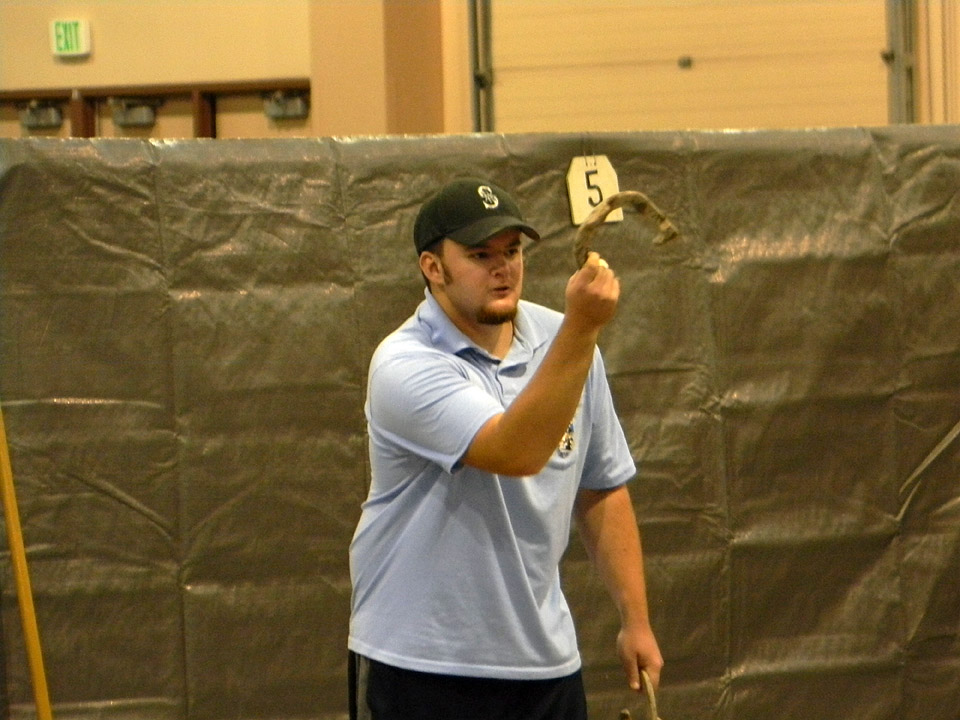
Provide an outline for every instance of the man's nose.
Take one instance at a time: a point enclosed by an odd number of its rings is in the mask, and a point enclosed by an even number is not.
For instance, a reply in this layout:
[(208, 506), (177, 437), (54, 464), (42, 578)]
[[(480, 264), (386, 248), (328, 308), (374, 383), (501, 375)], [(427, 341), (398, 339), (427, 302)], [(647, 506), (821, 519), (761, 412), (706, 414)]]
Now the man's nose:
[(505, 253), (494, 253), (492, 256), (492, 270), (500, 270), (508, 266), (510, 257)]

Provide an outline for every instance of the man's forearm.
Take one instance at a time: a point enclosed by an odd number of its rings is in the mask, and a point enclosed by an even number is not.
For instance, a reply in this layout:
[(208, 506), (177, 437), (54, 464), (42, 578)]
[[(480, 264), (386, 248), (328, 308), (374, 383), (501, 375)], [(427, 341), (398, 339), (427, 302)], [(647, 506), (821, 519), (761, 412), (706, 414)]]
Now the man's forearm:
[(590, 252), (587, 263), (572, 276), (567, 286), (564, 320), (546, 356), (527, 386), (504, 412), (488, 421), (475, 436), (464, 458), (466, 464), (492, 472), (516, 476), (537, 474), (550, 458), (573, 417), (592, 363), (597, 339), (601, 329), (613, 318), (619, 298), (619, 281), (605, 263), (601, 268), (599, 256)]
[(593, 360), (598, 331), (586, 332), (564, 323), (538, 369), (526, 387), (506, 410), (486, 423), (476, 435), (465, 457), (465, 462), (474, 467), (513, 476), (533, 475), (540, 471), (552, 455), (575, 413)]
[(609, 491), (580, 490), (575, 513), (580, 533), (587, 550), (605, 586), (616, 605), (621, 617), (621, 629), (617, 638), (617, 648), (629, 686), (638, 691), (642, 689), (641, 670), (647, 672), (654, 687), (658, 686), (663, 660), (650, 623), (647, 601), (640, 536), (628, 491), (623, 486)]
[(616, 605), (623, 621), (649, 623), (646, 588), (644, 573), (641, 540), (629, 493), (624, 485), (613, 490), (601, 491), (582, 490), (577, 501), (576, 516), (581, 538), (594, 565), (605, 586)]

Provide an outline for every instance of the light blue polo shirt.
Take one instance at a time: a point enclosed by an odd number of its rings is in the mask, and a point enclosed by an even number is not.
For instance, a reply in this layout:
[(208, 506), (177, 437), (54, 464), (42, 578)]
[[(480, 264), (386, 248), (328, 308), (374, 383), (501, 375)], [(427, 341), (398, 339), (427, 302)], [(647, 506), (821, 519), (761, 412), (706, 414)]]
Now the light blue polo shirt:
[(452, 324), (429, 292), (413, 316), (379, 345), (370, 364), (366, 405), (372, 485), (350, 548), (350, 565), (353, 593), (348, 647), (357, 653), (397, 667), (442, 674), (521, 679), (564, 677), (581, 667), (573, 620), (560, 586), (559, 564), (570, 537), (574, 501), (579, 488), (603, 489), (623, 485), (637, 472), (612, 402), (600, 353), (596, 354), (571, 428), (541, 474), (520, 478), (497, 475), (462, 465), (460, 461), (480, 426), (509, 406), (538, 368), (562, 320), (561, 313), (521, 300), (512, 348), (502, 362), (476, 346)]

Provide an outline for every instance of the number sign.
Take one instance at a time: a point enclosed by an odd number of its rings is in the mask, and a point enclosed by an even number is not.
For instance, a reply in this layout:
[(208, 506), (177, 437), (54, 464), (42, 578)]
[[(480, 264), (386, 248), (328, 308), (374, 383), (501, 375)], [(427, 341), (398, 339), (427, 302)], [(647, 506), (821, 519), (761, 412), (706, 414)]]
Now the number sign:
[[(617, 174), (606, 155), (595, 155), (593, 156), (579, 156), (572, 159), (567, 174), (567, 187), (573, 225), (580, 225), (601, 202), (619, 191)], [(623, 220), (623, 209), (616, 209), (607, 215), (606, 222), (617, 222)]]

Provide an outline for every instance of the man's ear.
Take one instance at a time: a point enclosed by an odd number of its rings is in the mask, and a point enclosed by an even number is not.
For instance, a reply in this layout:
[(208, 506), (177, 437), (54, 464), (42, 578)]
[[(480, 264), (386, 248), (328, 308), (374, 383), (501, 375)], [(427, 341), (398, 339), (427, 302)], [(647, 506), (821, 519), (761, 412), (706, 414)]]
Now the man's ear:
[(444, 276), (442, 262), (439, 256), (429, 251), (425, 251), (420, 254), (419, 261), (419, 266), (422, 273), (427, 280), (433, 285), (443, 285)]

